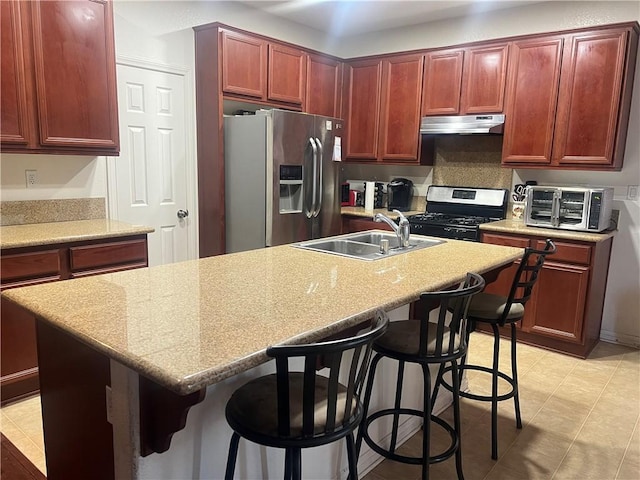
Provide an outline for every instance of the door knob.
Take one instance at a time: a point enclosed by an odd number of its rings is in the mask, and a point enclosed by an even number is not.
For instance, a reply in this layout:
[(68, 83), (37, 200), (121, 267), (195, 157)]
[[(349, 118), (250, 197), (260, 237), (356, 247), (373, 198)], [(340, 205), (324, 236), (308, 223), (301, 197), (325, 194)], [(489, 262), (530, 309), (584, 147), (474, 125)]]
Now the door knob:
[(188, 210), (185, 210), (181, 209), (177, 211), (177, 216), (179, 219), (183, 219), (187, 217), (188, 217), (189, 213)]

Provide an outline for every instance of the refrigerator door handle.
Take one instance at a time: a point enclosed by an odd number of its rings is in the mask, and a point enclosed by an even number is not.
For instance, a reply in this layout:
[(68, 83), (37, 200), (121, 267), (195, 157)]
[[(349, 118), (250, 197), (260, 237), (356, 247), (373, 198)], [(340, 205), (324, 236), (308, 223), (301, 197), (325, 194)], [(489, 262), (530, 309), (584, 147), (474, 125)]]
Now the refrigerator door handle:
[(323, 191), (322, 193), (323, 185), (323, 147), (321, 141), (317, 138), (315, 138), (318, 148), (319, 158), (318, 167), (318, 176), (314, 178), (316, 178), (317, 186), (318, 184), (317, 191), (318, 195), (316, 201), (316, 205), (313, 217), (318, 217), (322, 207), (322, 203)]
[(318, 158), (317, 146), (314, 139), (311, 137), (309, 137), (309, 142), (311, 145), (312, 150), (313, 170), (312, 200), (312, 205), (306, 212), (307, 218), (311, 218), (317, 216), (316, 209), (317, 183), (317, 156)]

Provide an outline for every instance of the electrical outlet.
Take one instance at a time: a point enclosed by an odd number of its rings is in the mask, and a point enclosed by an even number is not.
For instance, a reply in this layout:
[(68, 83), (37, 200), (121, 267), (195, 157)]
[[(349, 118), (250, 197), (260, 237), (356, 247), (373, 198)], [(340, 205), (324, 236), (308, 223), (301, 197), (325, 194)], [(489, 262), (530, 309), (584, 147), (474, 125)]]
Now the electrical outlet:
[(637, 185), (629, 185), (628, 187), (627, 200), (637, 200), (638, 198), (638, 190), (639, 186)]
[(36, 184), (37, 186), (37, 171), (35, 170), (25, 170), (26, 183), (26, 187), (29, 188), (33, 188)]

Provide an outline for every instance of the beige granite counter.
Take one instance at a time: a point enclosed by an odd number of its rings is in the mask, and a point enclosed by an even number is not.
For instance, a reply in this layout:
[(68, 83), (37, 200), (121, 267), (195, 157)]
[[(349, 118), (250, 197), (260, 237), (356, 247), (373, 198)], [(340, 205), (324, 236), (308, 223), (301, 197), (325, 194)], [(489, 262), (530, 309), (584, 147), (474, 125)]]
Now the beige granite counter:
[(600, 242), (608, 239), (614, 236), (617, 231), (613, 231), (602, 233), (580, 232), (575, 231), (525, 226), (524, 220), (508, 219), (499, 221), (481, 224), (479, 229), (486, 231), (535, 236), (556, 238), (589, 242)]
[(0, 248), (4, 249), (81, 241), (110, 238), (150, 233), (155, 230), (150, 227), (130, 224), (118, 221), (105, 219), (68, 221), (5, 226), (0, 227)]
[[(386, 208), (370, 210), (366, 210), (362, 207), (347, 207), (343, 206), (341, 209), (341, 214), (368, 218), (373, 220), (373, 216), (378, 213), (382, 213), (392, 219), (396, 219), (398, 215), (392, 211), (388, 211)], [(422, 210), (413, 210), (404, 212), (402, 213), (406, 216), (422, 213), (424, 213), (424, 209)]]
[(23, 306), (46, 321), (155, 382), (181, 394), (188, 394), (267, 361), (265, 349), (272, 344), (314, 341), (370, 318), (377, 308), (391, 309), (416, 300), (421, 292), (438, 290), (461, 281), (468, 270), (483, 273), (510, 263), (521, 256), (523, 249), (451, 240), (438, 246), (374, 261), (365, 261), (304, 250), (287, 245), (161, 266), (7, 290), (2, 296)]

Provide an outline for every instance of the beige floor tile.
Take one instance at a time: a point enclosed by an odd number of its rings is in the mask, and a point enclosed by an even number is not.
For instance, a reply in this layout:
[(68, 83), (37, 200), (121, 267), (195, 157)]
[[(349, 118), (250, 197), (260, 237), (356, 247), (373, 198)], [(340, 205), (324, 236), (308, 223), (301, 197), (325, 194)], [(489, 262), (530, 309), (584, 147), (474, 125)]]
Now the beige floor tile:
[(362, 476), (362, 480), (385, 480), (385, 477), (379, 475), (374, 472), (376, 471), (372, 471), (363, 477)]
[(519, 472), (523, 478), (550, 478), (560, 464), (572, 443), (569, 439), (531, 427), (525, 427), (509, 449), (499, 461), (500, 465), (513, 471)]
[(574, 442), (553, 477), (553, 480), (575, 480), (579, 479), (602, 480), (615, 479), (622, 457), (619, 452), (613, 452), (597, 448), (590, 444), (581, 442)]
[(551, 474), (539, 471), (534, 467), (530, 470), (524, 472), (520, 471), (516, 471), (506, 467), (499, 463), (493, 468), (485, 478), (485, 480), (546, 480), (551, 479)]

